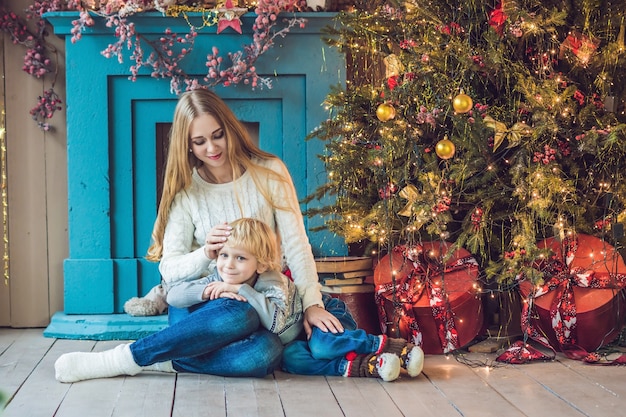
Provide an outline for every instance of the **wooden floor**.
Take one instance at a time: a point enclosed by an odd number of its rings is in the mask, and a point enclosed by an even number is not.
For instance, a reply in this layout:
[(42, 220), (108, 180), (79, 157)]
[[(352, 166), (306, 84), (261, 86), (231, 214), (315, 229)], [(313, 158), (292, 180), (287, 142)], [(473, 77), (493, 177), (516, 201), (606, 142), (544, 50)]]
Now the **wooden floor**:
[(101, 416), (148, 417), (239, 416), (295, 417), (374, 416), (390, 417), (403, 416), (435, 417), (456, 416), (504, 417), (527, 416), (625, 416), (626, 402), (626, 367), (592, 366), (557, 355), (557, 361), (514, 366), (494, 363), (495, 354), (466, 354), (460, 360), (442, 355), (427, 355), (423, 374), (411, 379), (405, 373), (397, 381), (386, 383), (375, 378), (309, 377), (278, 372), (263, 379), (218, 377), (205, 375), (144, 373), (133, 377), (120, 377), (63, 384), (54, 379), (53, 363), (62, 353), (76, 351), (105, 350), (120, 343), (43, 338), (41, 329), (0, 329), (0, 390), (8, 404), (0, 417), (96, 417)]

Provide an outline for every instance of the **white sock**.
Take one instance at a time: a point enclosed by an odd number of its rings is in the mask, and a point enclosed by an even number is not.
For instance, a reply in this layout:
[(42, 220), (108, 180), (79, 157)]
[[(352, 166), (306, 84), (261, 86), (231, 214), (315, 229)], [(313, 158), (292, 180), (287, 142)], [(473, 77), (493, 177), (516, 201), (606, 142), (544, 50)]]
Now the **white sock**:
[(122, 375), (135, 375), (142, 371), (142, 367), (136, 364), (132, 356), (130, 349), (130, 344), (122, 344), (112, 349), (101, 352), (78, 352), (68, 353), (60, 356), (55, 363), (55, 376), (58, 381), (68, 383), (97, 378), (104, 378)]
[(142, 370), (147, 371), (153, 371), (171, 373), (175, 373), (177, 372), (173, 367), (172, 361), (165, 361), (142, 367)]

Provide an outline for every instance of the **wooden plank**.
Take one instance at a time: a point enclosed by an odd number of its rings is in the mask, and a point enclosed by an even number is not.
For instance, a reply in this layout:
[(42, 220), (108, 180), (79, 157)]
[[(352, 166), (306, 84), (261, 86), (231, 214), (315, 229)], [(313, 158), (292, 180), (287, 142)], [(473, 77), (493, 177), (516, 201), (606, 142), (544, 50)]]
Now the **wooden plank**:
[(110, 417), (125, 417), (129, 416), (138, 417), (169, 417), (171, 414), (176, 386), (176, 374), (149, 372), (145, 372), (133, 377), (126, 377), (122, 389), (115, 407)]
[[(54, 375), (54, 362), (62, 353), (74, 351), (90, 351), (93, 346), (94, 341), (60, 340), (50, 339), (53, 343), (52, 347), (42, 356), (36, 367), (16, 393), (4, 411), (1, 417), (13, 417), (36, 416), (46, 417), (55, 415), (57, 409), (72, 386), (71, 384), (64, 384), (56, 381)], [(82, 416), (89, 415), (91, 408), (83, 409)]]
[(17, 330), (7, 329), (0, 332), (0, 388), (4, 394), (11, 398), (16, 394), (22, 385), (29, 377), (55, 340), (41, 337), (41, 330), (37, 329), (21, 330)]
[(399, 379), (390, 384), (385, 384), (385, 389), (389, 394), (400, 411), (405, 416), (436, 417), (458, 417), (460, 414), (455, 406), (429, 379), (426, 374), (430, 373), (431, 368), (438, 366), (438, 362), (434, 361), (430, 359), (431, 355), (426, 355), (424, 368), (424, 372), (417, 377), (411, 379), (404, 371)]
[(609, 394), (622, 399), (626, 398), (626, 373), (623, 366), (604, 366), (592, 365), (579, 361), (560, 359), (559, 361), (564, 367), (586, 379), (591, 384), (595, 385), (599, 388), (608, 392)]
[(195, 374), (182, 373), (177, 375), (177, 383), (174, 404), (172, 411), (172, 417), (226, 417), (225, 377)]
[(392, 382), (385, 382), (377, 378), (361, 378), (327, 377), (326, 380), (345, 416), (365, 417), (370, 416), (382, 416), (389, 417), (404, 416), (394, 401), (386, 390), (388, 386), (399, 383), (399, 380)]
[(84, 417), (87, 410), (89, 417), (100, 417), (111, 416), (115, 408), (117, 396), (123, 391), (125, 376), (111, 378), (86, 380), (71, 384), (66, 396), (63, 398), (55, 417)]
[[(86, 410), (89, 410), (89, 417), (134, 416), (169, 417), (175, 386), (176, 374), (159, 374), (149, 372), (135, 376), (123, 376), (82, 381), (73, 384), (63, 400), (55, 417), (84, 417)], [(93, 351), (105, 351), (127, 341), (107, 341), (97, 343)]]
[[(523, 369), (536, 364), (516, 365), (496, 364), (496, 366), (479, 366), (472, 369), (493, 391), (497, 393), (526, 415), (531, 416), (537, 415), (564, 416), (577, 415), (577, 409), (569, 402), (564, 400), (538, 381), (527, 376)], [(561, 374), (561, 378), (567, 378), (567, 373)], [(549, 366), (550, 370), (555, 367), (554, 362)]]
[[(8, 270), (2, 262), (2, 277), (0, 277), (0, 326), (6, 326), (10, 325), (10, 299), (9, 286), (5, 275), (8, 275)], [(4, 59), (0, 59), (0, 73), (4, 77), (0, 85), (0, 129), (5, 129), (5, 88), (6, 76)], [(0, 232), (2, 232), (3, 241), (0, 245), (0, 256), (3, 260), (8, 254), (8, 242), (3, 240), (8, 237), (8, 218), (4, 216), (5, 209), (3, 206), (0, 215), (2, 222), (0, 226)], [(1, 150), (3, 160), (2, 173), (2, 185), (6, 187), (6, 171), (7, 167), (6, 154), (6, 136), (1, 132), (3, 140), (2, 146), (5, 147)], [(4, 31), (0, 31), (0, 56), (4, 57), (5, 40), (8, 47), (14, 47), (11, 42), (9, 36), (5, 36)], [(2, 187), (2, 193), (6, 196), (7, 189)]]
[(25, 332), (21, 329), (5, 328), (0, 327), (0, 355), (19, 337)]
[(326, 378), (317, 376), (309, 376), (297, 375), (276, 371), (275, 376), (280, 397), (283, 404), (284, 415), (296, 417), (343, 417), (344, 415), (334, 396), (327, 382)]
[[(533, 379), (562, 400), (568, 403), (575, 410), (583, 415), (596, 416), (607, 416), (614, 415), (616, 409), (620, 404), (624, 405), (624, 398), (612, 392), (605, 389), (594, 381), (579, 373), (573, 371), (562, 363), (570, 361), (559, 354), (560, 360), (552, 363), (533, 363), (517, 367), (522, 373)], [(612, 370), (608, 369), (604, 371), (608, 374)], [(623, 374), (623, 368), (618, 368)]]
[[(48, 249), (46, 199), (46, 164), (54, 162), (46, 160), (45, 134), (30, 117), (29, 112), (37, 103), (37, 98), (43, 94), (44, 82), (22, 71), (25, 49), (12, 45), (4, 50), (4, 57), (8, 79), (5, 81), (7, 157), (8, 162), (8, 202), (9, 226), (10, 284), (10, 325), (14, 327), (41, 327), (47, 325), (50, 318), (48, 288)], [(25, 12), (24, 2), (19, 0), (10, 0), (4, 4), (23, 18)]]
[(426, 355), (424, 375), (441, 393), (460, 414), (465, 417), (477, 416), (482, 417), (499, 417), (503, 416), (512, 417), (524, 415), (521, 411), (488, 385), (485, 381), (473, 372), (472, 368), (459, 363), (450, 355)]
[(264, 378), (225, 378), (226, 414), (230, 417), (235, 417), (239, 416), (278, 417), (284, 415), (280, 399), (273, 376), (268, 376)]
[(56, 62), (57, 74), (44, 80), (44, 88), (49, 89), (54, 78), (54, 90), (61, 96), (63, 109), (56, 112), (51, 120), (53, 128), (45, 133), (44, 141), (46, 162), (45, 166), (46, 178), (46, 210), (47, 214), (46, 229), (47, 254), (48, 258), (47, 267), (48, 267), (47, 282), (49, 305), (48, 320), (55, 312), (63, 310), (64, 290), (63, 262), (69, 255), (68, 231), (67, 148), (66, 110), (65, 95), (66, 87), (65, 83), (66, 63), (64, 58), (65, 44), (65, 39), (55, 36), (48, 36), (46, 42), (58, 51), (61, 51)]

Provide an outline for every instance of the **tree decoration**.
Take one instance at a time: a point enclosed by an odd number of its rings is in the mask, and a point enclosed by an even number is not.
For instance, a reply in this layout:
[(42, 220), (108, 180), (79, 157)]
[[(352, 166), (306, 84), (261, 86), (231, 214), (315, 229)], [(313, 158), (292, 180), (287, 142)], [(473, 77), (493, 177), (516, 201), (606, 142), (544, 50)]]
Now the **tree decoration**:
[(490, 116), (487, 115), (483, 117), (483, 121), (487, 127), (493, 129), (495, 133), (494, 134), (493, 150), (495, 153), (502, 143), (507, 139), (508, 143), (507, 148), (511, 148), (520, 144), (522, 136), (527, 136), (532, 133), (532, 129), (525, 122), (516, 122), (510, 129), (503, 123), (497, 121)]
[(455, 153), (455, 147), (454, 143), (446, 136), (436, 144), (435, 150), (436, 154), (442, 159), (446, 160), (452, 158)]
[(394, 54), (390, 54), (384, 58), (385, 69), (386, 69), (385, 73), (385, 77), (388, 78), (392, 77), (396, 77), (400, 75), (404, 72), (404, 66), (400, 60), (399, 60), (398, 56)]
[(385, 122), (395, 118), (396, 114), (395, 108), (390, 104), (388, 103), (382, 103), (377, 107), (376, 111), (376, 115), (379, 120), (383, 122)]
[(588, 63), (592, 55), (596, 50), (599, 44), (599, 39), (584, 35), (577, 31), (571, 31), (561, 45), (559, 54), (559, 58), (563, 59), (567, 51), (569, 51), (578, 58), (580, 62), (584, 65)]
[(240, 34), (242, 34), (241, 23), (240, 17), (247, 12), (247, 8), (233, 7), (232, 0), (227, 0), (225, 6), (226, 7), (218, 8), (218, 15), (219, 15), (217, 27), (217, 34), (221, 33), (225, 29), (230, 27)]
[(473, 101), (471, 97), (466, 94), (462, 92), (453, 98), (453, 107), (455, 112), (463, 114), (468, 112), (472, 109), (473, 105)]

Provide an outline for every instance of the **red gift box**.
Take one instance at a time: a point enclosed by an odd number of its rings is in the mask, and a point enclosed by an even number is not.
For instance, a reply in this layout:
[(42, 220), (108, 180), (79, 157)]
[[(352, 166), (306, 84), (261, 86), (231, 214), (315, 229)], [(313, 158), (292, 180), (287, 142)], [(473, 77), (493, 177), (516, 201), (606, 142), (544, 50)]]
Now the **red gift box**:
[[(555, 238), (549, 238), (539, 243), (539, 248), (550, 248), (554, 253), (554, 260), (559, 261), (560, 267), (549, 266), (545, 264), (539, 268), (547, 275), (543, 277), (546, 284), (541, 287), (535, 287), (528, 281), (520, 281), (520, 293), (526, 301), (533, 290), (539, 295), (534, 298), (533, 306), (528, 317), (529, 323), (548, 339), (551, 347), (560, 352), (564, 346), (575, 345), (592, 352), (611, 342), (618, 336), (626, 321), (626, 306), (624, 284), (626, 280), (626, 266), (620, 254), (608, 243), (596, 237), (579, 234), (572, 243), (562, 242)], [(564, 307), (559, 309), (557, 302), (561, 299), (565, 300)]]
[(340, 291), (333, 291), (328, 287), (323, 287), (321, 292), (329, 295), (334, 298), (342, 300), (346, 305), (356, 323), (358, 328), (366, 331), (367, 333), (377, 335), (381, 333), (374, 297), (374, 286), (370, 284), (361, 284), (357, 285), (346, 286), (347, 290), (340, 286), (335, 288)]
[(430, 354), (446, 353), (463, 346), (472, 341), (483, 328), (483, 313), (481, 300), (477, 293), (478, 266), (474, 258), (463, 248), (449, 254), (450, 242), (436, 242), (425, 242), (415, 247), (407, 247), (399, 246), (380, 260), (374, 269), (374, 282), (376, 286), (376, 298), (382, 331), (392, 337), (402, 337), (421, 346), (425, 353)]

